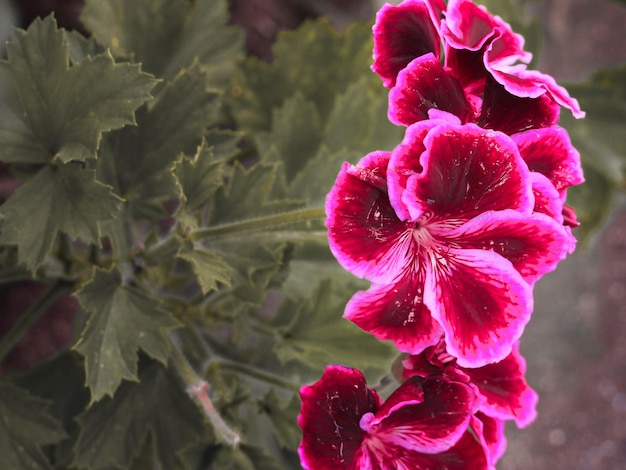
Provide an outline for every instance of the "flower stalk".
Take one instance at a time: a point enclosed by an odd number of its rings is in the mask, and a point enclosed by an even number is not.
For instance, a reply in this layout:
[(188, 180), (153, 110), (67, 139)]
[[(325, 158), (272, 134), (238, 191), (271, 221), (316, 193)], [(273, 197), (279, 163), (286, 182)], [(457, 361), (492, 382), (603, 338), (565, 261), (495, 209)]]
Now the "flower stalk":
[(199, 377), (175, 342), (171, 340), (172, 350), (172, 359), (176, 366), (181, 376), (187, 385), (187, 391), (192, 398), (198, 403), (213, 426), (213, 428), (219, 440), (224, 444), (231, 447), (236, 447), (240, 441), (240, 437), (238, 433), (231, 429), (223, 419), (215, 408), (208, 394), (210, 387), (208, 383)]

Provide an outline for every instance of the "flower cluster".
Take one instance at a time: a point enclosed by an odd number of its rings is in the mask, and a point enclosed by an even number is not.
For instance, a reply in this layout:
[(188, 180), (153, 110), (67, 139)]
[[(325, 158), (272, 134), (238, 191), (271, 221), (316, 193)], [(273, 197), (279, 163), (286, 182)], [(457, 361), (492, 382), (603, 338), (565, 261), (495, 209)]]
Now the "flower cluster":
[(383, 403), (358, 371), (340, 366), (328, 366), (320, 382), (302, 389), (302, 411), (298, 421), (304, 433), (299, 455), (305, 469), (493, 468), (505, 447), (502, 422), (509, 419), (524, 427), (534, 419), (537, 395), (524, 380), (525, 364), (517, 345), (533, 309), (532, 285), (576, 247), (571, 228), (577, 225), (574, 211), (564, 204), (568, 187), (584, 182), (579, 157), (565, 130), (557, 126), (561, 106), (570, 110), (576, 118), (584, 116), (577, 103), (552, 77), (527, 68), (531, 55), (523, 49), (523, 40), (500, 18), (466, 0), (405, 0), (396, 6), (383, 5), (374, 23), (374, 70), (389, 90), (389, 120), (406, 128), (405, 137), (394, 150), (369, 153), (354, 166), (345, 162), (326, 201), (330, 248), (342, 267), (371, 283), (369, 290), (357, 292), (346, 306), (345, 317), (381, 340), (391, 340), (403, 354), (399, 388)]

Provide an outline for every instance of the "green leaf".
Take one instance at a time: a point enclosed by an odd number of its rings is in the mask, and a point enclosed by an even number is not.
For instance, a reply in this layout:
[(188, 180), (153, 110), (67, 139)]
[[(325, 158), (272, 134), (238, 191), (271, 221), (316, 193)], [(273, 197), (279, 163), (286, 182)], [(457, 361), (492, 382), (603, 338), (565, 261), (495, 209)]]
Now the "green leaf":
[(50, 359), (39, 363), (20, 374), (16, 378), (16, 384), (41, 398), (49, 400), (51, 404), (49, 410), (51, 415), (62, 423), (70, 439), (65, 439), (55, 446), (54, 457), (56, 468), (68, 468), (73, 458), (71, 450), (78, 435), (79, 428), (74, 418), (83, 411), (89, 400), (89, 394), (88, 389), (84, 387), (85, 378), (82, 357), (74, 351), (65, 351)]
[(75, 447), (75, 464), (78, 468), (93, 470), (116, 468), (121, 470), (127, 468), (139, 453), (147, 439), (152, 436), (155, 453), (162, 469), (184, 469), (189, 468), (179, 455), (187, 449), (202, 440), (209, 441), (207, 429), (197, 408), (186, 394), (181, 383), (171, 370), (166, 370), (157, 363), (153, 362), (142, 368), (139, 377), (139, 383), (124, 382), (119, 388), (112, 399), (108, 397), (90, 407), (78, 419), (81, 426), (81, 431)]
[(603, 226), (619, 198), (626, 190), (626, 135), (623, 130), (626, 120), (626, 64), (613, 69), (599, 70), (584, 83), (568, 85), (569, 92), (579, 100), (582, 109), (587, 112), (586, 119), (575, 120), (570, 113), (563, 113), (559, 124), (568, 130), (573, 144), (580, 152), (586, 182), (581, 186), (569, 189), (568, 201), (576, 210), (581, 222), (579, 237), (583, 243)]
[(211, 225), (226, 223), (295, 209), (303, 206), (302, 201), (286, 200), (268, 200), (274, 185), (276, 173), (276, 164), (258, 163), (247, 169), (238, 163), (235, 163), (228, 187), (220, 189), (215, 196), (210, 216)]
[(95, 157), (102, 133), (134, 122), (134, 111), (151, 97), (149, 93), (157, 82), (153, 77), (140, 71), (139, 65), (129, 64), (115, 64), (110, 56), (105, 54), (86, 58), (70, 67), (68, 47), (63, 31), (57, 29), (56, 22), (51, 16), (44, 20), (36, 19), (27, 31), (15, 30), (12, 40), (7, 46), (8, 62), (0, 62), (0, 107), (5, 107), (12, 112), (12, 118), (0, 120), (0, 159), (7, 162), (16, 162), (32, 164), (45, 164), (53, 158), (66, 162), (73, 160), (83, 161)]
[(243, 444), (236, 448), (222, 448), (217, 450), (209, 467), (210, 470), (286, 470), (279, 463), (275, 457), (267, 453), (263, 448), (247, 444)]
[(222, 258), (212, 251), (199, 247), (195, 247), (192, 243), (182, 246), (176, 256), (189, 262), (192, 266), (203, 293), (205, 294), (213, 290), (217, 290), (220, 284), (230, 286), (235, 273), (234, 269)]
[(177, 0), (136, 0), (130, 3), (125, 0), (91, 0), (86, 3), (81, 19), (98, 40), (110, 47), (115, 56), (127, 57), (142, 63), (145, 69), (160, 77), (171, 78), (197, 60), (206, 72), (208, 82), (215, 86), (225, 87), (230, 77), (234, 64), (243, 54), (244, 37), (242, 31), (228, 25), (228, 6), (225, 0), (199, 0), (192, 2)]
[(2, 458), (2, 467), (9, 469), (54, 469), (40, 448), (44, 445), (56, 443), (65, 438), (66, 434), (59, 422), (47, 413), (50, 402), (36, 397), (6, 380), (0, 380), (0, 454)]
[(288, 181), (300, 170), (305, 163), (317, 153), (321, 139), (321, 126), (316, 106), (311, 101), (306, 101), (301, 93), (298, 92), (285, 101), (282, 107), (273, 111), (272, 118), (272, 133), (271, 137), (276, 146), (284, 166)]
[(169, 170), (181, 153), (194, 154), (207, 127), (217, 124), (217, 112), (219, 108), (219, 93), (206, 89), (204, 73), (195, 66), (182, 72), (162, 90), (150, 106), (140, 109), (137, 114), (137, 127), (128, 127), (119, 131), (109, 134), (103, 143), (98, 164), (98, 177), (114, 187), (117, 193), (128, 200), (133, 215), (138, 218), (158, 219), (164, 216), (161, 203), (176, 196), (176, 191)]
[(387, 367), (397, 351), (390, 343), (379, 341), (373, 336), (364, 332), (342, 316), (346, 298), (337, 297), (333, 290), (331, 282), (327, 281), (320, 284), (311, 297), (299, 302), (287, 299), (281, 305), (273, 322), (279, 331), (279, 339), (273, 351), (283, 365), (294, 360), (321, 371), (329, 363), (340, 363), (361, 369), (380, 366)]
[[(192, 159), (183, 155), (175, 164), (171, 171), (174, 177), (179, 194), (180, 204), (175, 216), (179, 216), (182, 211), (187, 211), (191, 213), (205, 205), (219, 187), (223, 185), (223, 162), (218, 160), (214, 161), (212, 149), (203, 142)], [(195, 228), (199, 225), (200, 219), (190, 224)], [(187, 220), (193, 217), (186, 217)]]
[(273, 388), (259, 401), (260, 410), (267, 414), (270, 420), (274, 434), (280, 447), (296, 450), (301, 440), (302, 434), (297, 422), (297, 417), (300, 411), (301, 403), (298, 397), (294, 395), (287, 401), (279, 397)]
[(139, 349), (163, 363), (167, 362), (169, 347), (167, 330), (178, 326), (178, 322), (167, 312), (160, 309), (158, 301), (146, 293), (136, 288), (122, 284), (121, 274), (118, 270), (108, 271), (97, 269), (93, 278), (77, 292), (76, 296), (83, 307), (91, 316), (74, 348), (85, 357), (86, 381), (92, 392), (92, 403), (99, 400), (106, 395), (112, 396), (122, 379), (137, 380), (137, 355)]
[(332, 29), (327, 20), (322, 19), (314, 21), (307, 21), (295, 31), (280, 33), (273, 48), (274, 62), (270, 65), (251, 57), (235, 72), (235, 84), (232, 90), (232, 104), (236, 118), (241, 128), (247, 131), (270, 131), (273, 109), (282, 107), (285, 100), (300, 92), (305, 100), (316, 104), (321, 122), (325, 122), (334, 104), (335, 95), (344, 91), (349, 84), (367, 75), (373, 86), (382, 88), (379, 79), (370, 71), (372, 45), (371, 24), (361, 24), (353, 26), (341, 35)]
[(110, 188), (96, 180), (94, 171), (81, 169), (77, 164), (67, 164), (56, 167), (46, 166), (16, 191), (0, 208), (0, 212), (4, 218), (0, 240), (1, 244), (18, 246), (19, 261), (27, 266), (28, 270), (34, 271), (40, 266), (51, 249), (57, 234), (61, 232), (89, 243), (99, 243), (100, 233), (98, 222), (112, 219), (119, 210), (121, 199), (111, 193)]

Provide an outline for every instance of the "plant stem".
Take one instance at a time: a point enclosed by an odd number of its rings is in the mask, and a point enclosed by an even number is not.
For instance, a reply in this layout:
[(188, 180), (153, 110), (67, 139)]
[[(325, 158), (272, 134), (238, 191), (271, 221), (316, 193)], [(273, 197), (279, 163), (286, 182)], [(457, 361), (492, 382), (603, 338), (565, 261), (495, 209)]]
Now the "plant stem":
[(187, 390), (189, 394), (202, 408), (206, 416), (211, 422), (218, 437), (225, 444), (229, 446), (234, 447), (238, 445), (240, 441), (240, 436), (229, 427), (217, 411), (208, 395), (209, 385), (206, 381), (200, 378), (191, 366), (187, 359), (181, 351), (176, 343), (172, 339), (171, 343), (172, 349), (172, 358), (177, 367), (180, 374), (187, 385)]
[(71, 291), (71, 285), (66, 282), (58, 281), (46, 291), (29, 310), (18, 321), (12, 328), (0, 343), (0, 364), (23, 336), (42, 315), (55, 303), (62, 297)]
[(314, 208), (312, 209), (303, 209), (275, 214), (219, 225), (212, 227), (197, 229), (190, 232), (189, 238), (194, 241), (212, 237), (241, 232), (274, 228), (283, 225), (301, 222), (308, 222), (326, 217), (324, 208)]
[(162, 241), (147, 249), (144, 253), (144, 258), (147, 264), (150, 265), (164, 258), (169, 257), (177, 252), (181, 244), (181, 241), (179, 237), (175, 235), (170, 235)]
[(277, 386), (294, 392), (295, 393), (299, 393), (300, 389), (299, 385), (289, 381), (284, 378), (274, 374), (243, 363), (222, 359), (217, 359), (209, 362), (205, 368), (206, 369), (214, 367), (241, 373), (254, 378)]

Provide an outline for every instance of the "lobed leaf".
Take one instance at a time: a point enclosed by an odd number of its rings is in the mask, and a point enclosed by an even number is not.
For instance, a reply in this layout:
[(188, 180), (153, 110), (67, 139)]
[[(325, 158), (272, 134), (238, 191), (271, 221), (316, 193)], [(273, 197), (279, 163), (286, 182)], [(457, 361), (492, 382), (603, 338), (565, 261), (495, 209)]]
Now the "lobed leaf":
[(74, 346), (85, 358), (86, 382), (92, 393), (91, 403), (98, 401), (106, 395), (112, 396), (123, 379), (137, 381), (137, 362), (139, 349), (163, 363), (167, 362), (169, 347), (167, 330), (177, 327), (178, 323), (168, 312), (161, 310), (158, 300), (137, 288), (123, 284), (121, 274), (117, 269), (110, 271), (97, 269), (93, 278), (78, 291), (75, 295), (85, 310), (91, 314), (78, 342)]
[(311, 297), (304, 301), (297, 302), (289, 299), (283, 301), (273, 322), (280, 334), (274, 352), (283, 365), (294, 360), (317, 370), (323, 370), (325, 366), (331, 363), (341, 363), (360, 369), (376, 367), (387, 367), (397, 351), (390, 343), (379, 341), (369, 334), (362, 331), (358, 327), (342, 317), (345, 299), (337, 298), (329, 280), (320, 284)]
[(2, 458), (2, 467), (9, 469), (23, 469), (27, 468), (46, 469), (54, 469), (42, 450), (42, 446), (56, 443), (67, 437), (60, 423), (48, 413), (49, 401), (33, 396), (27, 391), (6, 380), (0, 380), (0, 454)]
[(142, 367), (138, 377), (138, 383), (124, 382), (112, 398), (108, 397), (96, 403), (77, 418), (82, 428), (74, 449), (75, 458), (74, 465), (81, 469), (97, 470), (114, 468), (122, 470), (128, 468), (142, 449), (149, 438), (153, 440), (157, 463), (164, 469), (185, 469), (189, 468), (181, 454), (187, 449), (202, 441), (209, 441), (208, 431), (197, 408), (189, 398), (172, 370), (167, 370), (157, 363), (152, 362)]
[(150, 92), (157, 82), (151, 75), (141, 72), (139, 65), (126, 63), (116, 64), (108, 54), (102, 54), (87, 58), (70, 66), (68, 47), (65, 34), (57, 28), (54, 18), (49, 17), (44, 20), (36, 19), (26, 31), (16, 29), (7, 47), (8, 62), (0, 62), (0, 108), (5, 108), (6, 114), (0, 122), (0, 160), (12, 163), (45, 164), (54, 158), (65, 163), (74, 160), (82, 161), (95, 157), (102, 133), (134, 123), (134, 111), (151, 97)]
[(225, 0), (198, 0), (191, 2), (180, 0), (136, 0), (130, 3), (125, 0), (87, 0), (81, 20), (100, 42), (110, 48), (115, 56), (130, 58), (143, 64), (144, 68), (157, 76), (170, 79), (197, 60), (204, 71), (208, 84), (222, 88), (227, 87), (235, 62), (243, 56), (244, 35), (242, 31), (229, 25), (228, 5)]
[(284, 448), (296, 450), (301, 440), (301, 431), (297, 423), (297, 417), (300, 411), (300, 400), (296, 395), (292, 395), (288, 401), (280, 398), (272, 387), (259, 402), (260, 410), (267, 415), (271, 423), (273, 431), (279, 445)]
[(100, 236), (99, 222), (114, 218), (120, 207), (122, 200), (111, 192), (111, 188), (96, 180), (94, 171), (81, 169), (77, 164), (67, 164), (54, 167), (45, 166), (15, 192), (0, 208), (0, 213), (4, 218), (0, 235), (0, 244), (17, 246), (19, 261), (33, 272), (41, 265), (59, 233), (65, 233), (74, 239), (78, 238), (85, 242), (98, 244)]

